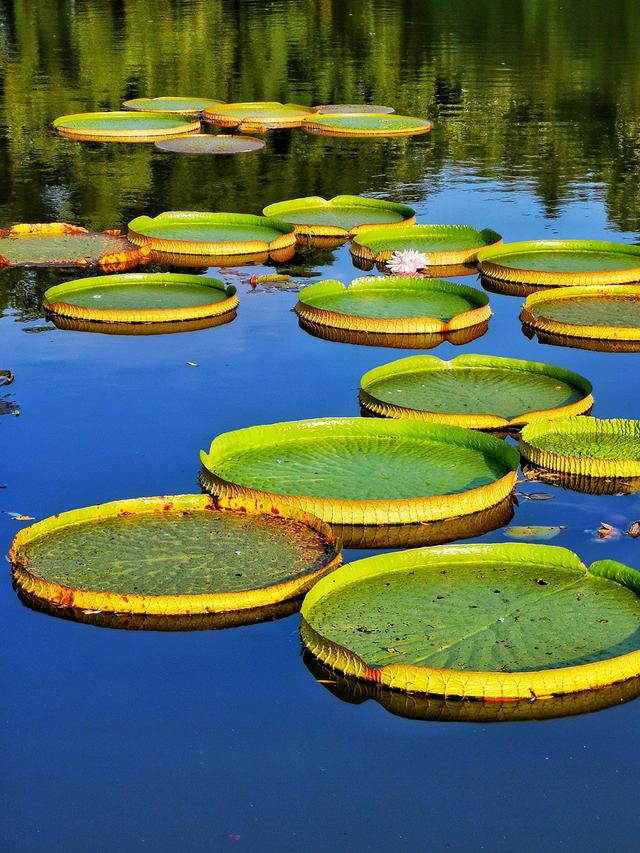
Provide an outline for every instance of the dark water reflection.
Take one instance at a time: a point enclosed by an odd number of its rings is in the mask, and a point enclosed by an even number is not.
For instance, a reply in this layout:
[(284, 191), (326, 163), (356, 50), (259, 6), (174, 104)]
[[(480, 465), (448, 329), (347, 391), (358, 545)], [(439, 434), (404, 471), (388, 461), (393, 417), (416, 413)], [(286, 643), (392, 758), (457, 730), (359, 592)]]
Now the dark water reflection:
[[(143, 0), (134, 4), (101, 0), (6, 1), (0, 5), (0, 225), (61, 219), (96, 229), (123, 227), (134, 215), (178, 208), (256, 213), (269, 203), (296, 196), (364, 193), (404, 201), (417, 209), (418, 221), (492, 227), (509, 240), (549, 237), (637, 240), (640, 229), (640, 6), (631, 0), (436, 2), (432, 0), (272, 0)], [(15, 850), (217, 850), (236, 843), (250, 850), (599, 849), (635, 850), (638, 824), (631, 799), (637, 783), (639, 703), (632, 702), (593, 714), (512, 725), (420, 723), (395, 716), (373, 701), (352, 708), (319, 687), (299, 658), (298, 617), (226, 631), (175, 633), (108, 631), (35, 613), (19, 604), (7, 574), (0, 590), (2, 628), (4, 849)], [(92, 335), (48, 326), (39, 307), (43, 290), (71, 276), (61, 270), (0, 270), (0, 369), (12, 369), (20, 416), (0, 418), (0, 541), (4, 552), (19, 525), (6, 512), (44, 517), (59, 510), (126, 497), (196, 490), (199, 451), (218, 432), (264, 422), (358, 413), (357, 390), (362, 373), (395, 357), (390, 349), (325, 342), (301, 331), (292, 312), (296, 288), (250, 287), (249, 276), (274, 270), (260, 265), (209, 271), (239, 287), (238, 319), (219, 328), (146, 337)], [(118, 107), (123, 99), (164, 93), (313, 103), (369, 100), (434, 120), (433, 133), (412, 139), (350, 140), (315, 137), (297, 131), (268, 134), (264, 150), (231, 158), (168, 157), (147, 145), (86, 144), (60, 139), (49, 128), (57, 114)], [(637, 417), (638, 354), (539, 345), (523, 336), (518, 318), (522, 299), (492, 293), (490, 329), (463, 351), (548, 361), (585, 375), (593, 382), (596, 416)], [(514, 523), (567, 526), (553, 542), (575, 549), (587, 563), (607, 556), (640, 567), (640, 542), (622, 534), (601, 540), (594, 534), (603, 520), (623, 531), (640, 516), (639, 495), (593, 495), (530, 482), (520, 491), (551, 494), (552, 500), (521, 500)], [(358, 274), (344, 245), (334, 251), (302, 251), (287, 265), (302, 285), (323, 276), (350, 282)], [(434, 352), (447, 359), (460, 351), (444, 341)], [(506, 541), (499, 530), (482, 541)]]

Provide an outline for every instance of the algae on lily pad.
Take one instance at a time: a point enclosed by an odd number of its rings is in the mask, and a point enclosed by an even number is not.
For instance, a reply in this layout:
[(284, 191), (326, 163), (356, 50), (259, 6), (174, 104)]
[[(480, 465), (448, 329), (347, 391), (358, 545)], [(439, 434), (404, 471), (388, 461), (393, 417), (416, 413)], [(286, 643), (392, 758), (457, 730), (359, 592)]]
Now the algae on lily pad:
[(308, 286), (301, 291), (295, 310), (302, 327), (323, 337), (323, 331), (340, 330), (349, 333), (374, 333), (393, 335), (406, 335), (445, 334), (481, 325), (490, 318), (491, 312), (486, 294), (476, 289), (452, 282), (404, 277), (362, 277), (354, 280), (347, 288), (342, 282), (327, 280)]
[(640, 281), (640, 247), (608, 241), (574, 240), (539, 240), (511, 243), (485, 249), (478, 254), (479, 272), (495, 281), (502, 281), (530, 287), (551, 287), (613, 284)]
[(155, 323), (216, 318), (223, 322), (233, 319), (238, 303), (236, 288), (217, 279), (200, 276), (168, 273), (135, 273), (129, 274), (86, 278), (67, 282), (48, 289), (44, 294), (43, 305), (46, 311), (59, 316), (101, 323)]
[(0, 266), (41, 267), (57, 266), (68, 267), (81, 267), (96, 266), (107, 272), (123, 270), (149, 262), (150, 249), (133, 244), (116, 230), (94, 233), (82, 227), (59, 222), (54, 223), (16, 224), (0, 231)]
[(420, 419), (478, 429), (516, 428), (535, 420), (586, 413), (592, 408), (591, 384), (584, 378), (565, 369), (535, 362), (481, 355), (461, 355), (447, 362), (432, 356), (414, 356), (398, 360), (369, 371), (361, 379), (360, 402), (366, 413), (381, 417)]
[(85, 113), (61, 116), (54, 121), (53, 125), (60, 135), (82, 141), (149, 142), (157, 138), (199, 133), (201, 129), (200, 121), (185, 116), (175, 115), (164, 112), (137, 112), (125, 111)]
[(224, 103), (217, 99), (170, 96), (161, 96), (152, 98), (143, 97), (128, 100), (123, 103), (123, 109), (142, 112), (157, 112), (199, 116), (206, 109)]
[(204, 121), (219, 127), (237, 128), (241, 131), (248, 130), (259, 131), (280, 128), (290, 128), (299, 127), (305, 118), (313, 113), (312, 108), (290, 103), (284, 104), (277, 102), (241, 102), (224, 104), (206, 109), (203, 114)]
[(590, 417), (567, 417), (548, 422), (542, 421), (528, 425), (522, 431), (520, 438), (520, 452), (526, 460), (545, 470), (559, 474), (597, 479), (604, 478), (640, 478), (640, 420), (602, 419)]
[(410, 250), (421, 252), (427, 256), (428, 266), (443, 266), (467, 264), (475, 262), (480, 249), (486, 246), (501, 243), (502, 239), (500, 235), (491, 229), (478, 230), (470, 226), (458, 225), (416, 225), (404, 228), (384, 229), (368, 229), (364, 232), (355, 236), (350, 248), (351, 255), (358, 261), (382, 263), (389, 260), (395, 252)]
[(409, 225), (415, 222), (415, 211), (409, 206), (388, 201), (360, 196), (342, 195), (328, 200), (317, 196), (274, 203), (264, 208), (263, 214), (293, 224), (297, 235), (316, 245), (318, 239), (328, 238), (343, 241), (365, 229), (383, 226)]
[(286, 601), (306, 592), (319, 577), (340, 564), (339, 546), (329, 528), (309, 514), (282, 506), (277, 513), (253, 500), (215, 501), (204, 495), (181, 495), (120, 501), (62, 513), (23, 529), (15, 537), (10, 554), (16, 586), (27, 596), (65, 608), (97, 610), (103, 613), (166, 616), (202, 615), (245, 610)]
[(632, 285), (570, 287), (559, 290), (535, 293), (527, 297), (520, 316), (522, 323), (536, 334), (540, 333), (569, 341), (576, 339), (592, 340), (607, 349), (616, 344), (633, 346), (640, 343), (640, 286)]
[(587, 569), (573, 552), (555, 546), (513, 543), (442, 546), (380, 555), (348, 564), (318, 583), (305, 598), (302, 608), (302, 638), (312, 653), (335, 670), (393, 689), (445, 697), (500, 701), (543, 698), (611, 685), (640, 675), (640, 573), (613, 561), (598, 561)]
[(348, 418), (326, 418), (252, 427), (225, 433), (214, 439), (209, 452), (201, 451), (203, 487), (215, 495), (225, 497), (259, 497), (276, 507), (284, 501), (316, 515), (334, 526), (347, 547), (369, 547), (368, 543), (381, 541), (380, 531), (401, 535), (404, 527), (405, 542), (428, 540), (428, 524), (471, 514), (496, 506), (512, 494), (519, 457), (514, 448), (491, 436), (464, 429), (412, 421)]
[(330, 136), (360, 136), (365, 137), (410, 136), (424, 134), (432, 130), (433, 123), (425, 119), (394, 114), (369, 112), (365, 113), (360, 112), (334, 113), (320, 114), (316, 112), (302, 122), (302, 129), (309, 133)]
[(256, 138), (244, 135), (210, 134), (199, 134), (189, 136), (160, 141), (153, 144), (156, 150), (168, 153), (195, 155), (230, 155), (255, 151), (265, 147), (264, 141)]
[(216, 257), (251, 255), (289, 249), (295, 246), (295, 235), (293, 226), (275, 219), (245, 214), (219, 213), (184, 211), (168, 211), (154, 217), (140, 216), (129, 222), (129, 239), (138, 245), (149, 246), (153, 251), (187, 255), (205, 255)]

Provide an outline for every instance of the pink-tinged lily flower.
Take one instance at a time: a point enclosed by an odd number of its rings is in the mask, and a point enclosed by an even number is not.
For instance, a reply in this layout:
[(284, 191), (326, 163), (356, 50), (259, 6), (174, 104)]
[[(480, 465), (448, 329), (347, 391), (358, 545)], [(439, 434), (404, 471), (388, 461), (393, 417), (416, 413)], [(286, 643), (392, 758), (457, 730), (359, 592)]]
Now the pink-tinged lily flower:
[(429, 265), (429, 259), (427, 254), (414, 250), (402, 250), (400, 251), (395, 251), (387, 262), (388, 269), (395, 275), (412, 275), (425, 268)]

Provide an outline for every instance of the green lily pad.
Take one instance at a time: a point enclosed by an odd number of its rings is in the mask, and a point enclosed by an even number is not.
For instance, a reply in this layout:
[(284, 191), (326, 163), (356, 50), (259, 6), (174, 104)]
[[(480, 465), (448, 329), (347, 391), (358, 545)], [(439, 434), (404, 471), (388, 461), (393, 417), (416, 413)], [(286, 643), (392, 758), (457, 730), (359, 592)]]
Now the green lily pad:
[(417, 279), (398, 277), (360, 277), (347, 286), (337, 281), (324, 281), (308, 286), (301, 291), (295, 310), (302, 323), (358, 330), (416, 333), (443, 332), (453, 328), (461, 329), (483, 322), (489, 318), (488, 297), (482, 292), (467, 286), (435, 279)]
[(66, 282), (48, 289), (44, 294), (43, 305), (47, 311), (62, 316), (104, 322), (156, 322), (194, 319), (231, 312), (237, 307), (236, 288), (219, 280), (200, 276), (165, 273), (138, 273), (87, 278)]
[(389, 260), (394, 252), (409, 250), (419, 251), (427, 255), (429, 265), (434, 266), (468, 263), (476, 260), (478, 251), (484, 247), (501, 241), (500, 235), (490, 229), (478, 230), (469, 226), (459, 225), (419, 225), (388, 229), (368, 229), (354, 238), (350, 250), (355, 259), (379, 262)]
[(293, 226), (275, 219), (245, 214), (215, 213), (183, 211), (168, 211), (160, 214), (154, 218), (140, 216), (129, 222), (129, 239), (139, 245), (150, 245), (152, 250), (177, 254), (202, 255), (231, 255), (256, 254), (274, 249), (289, 247), (295, 245), (295, 236)]
[(341, 114), (315, 114), (305, 119), (302, 123), (302, 129), (310, 133), (325, 135), (378, 136), (405, 136), (423, 134), (429, 132), (433, 127), (433, 123), (425, 119), (394, 114), (382, 113), (361, 113), (349, 112)]
[(219, 508), (208, 496), (197, 495), (137, 499), (81, 509), (57, 515), (22, 530), (15, 539), (10, 554), (17, 586), (32, 596), (64, 606), (114, 612), (169, 615), (222, 612), (284, 601), (306, 591), (319, 575), (339, 564), (337, 547), (328, 529), (316, 519), (294, 512), (286, 516), (262, 512), (255, 504), (229, 503)]
[(214, 99), (166, 96), (151, 98), (137, 98), (128, 100), (123, 103), (123, 108), (132, 111), (174, 113), (185, 115), (199, 115), (206, 109), (224, 102)]
[(456, 695), (474, 698), (522, 698), (565, 693), (602, 686), (640, 674), (640, 573), (612, 561), (596, 562), (588, 570), (572, 552), (549, 545), (510, 544), (447, 546), (380, 555), (347, 565), (316, 585), (303, 602), (303, 639), (313, 653), (337, 670), (394, 688), (437, 695)]
[(156, 142), (154, 146), (156, 150), (172, 153), (197, 155), (201, 154), (208, 155), (228, 155), (251, 152), (264, 148), (265, 144), (262, 140), (248, 136), (218, 134), (214, 135), (208, 134), (200, 134), (179, 138), (177, 138)]
[(120, 141), (133, 142), (150, 141), (157, 137), (195, 133), (200, 133), (200, 122), (184, 116), (173, 115), (162, 112), (145, 112), (137, 113), (126, 110), (122, 111), (86, 113), (62, 116), (54, 120), (53, 126), (61, 135), (85, 141)]
[[(226, 496), (251, 495), (275, 502), (290, 500), (306, 511), (312, 511), (326, 522), (355, 527), (426, 522), (476, 512), (499, 503), (511, 493), (519, 460), (516, 451), (497, 439), (473, 431), (418, 422), (351, 418), (327, 418), (247, 428), (220, 435), (212, 443), (209, 453), (201, 451), (203, 485), (214, 494)], [(346, 544), (350, 536), (342, 535)]]
[(360, 114), (364, 113), (373, 114), (388, 114), (396, 112), (394, 108), (386, 106), (369, 104), (329, 104), (314, 107), (314, 111), (319, 114)]
[(603, 478), (640, 477), (640, 421), (620, 419), (601, 419), (585, 417), (581, 418), (560, 418), (554, 421), (530, 424), (522, 430), (520, 441), (520, 450), (525, 459), (547, 470), (563, 474)]
[(243, 125), (263, 126), (265, 129), (281, 127), (298, 127), (306, 117), (312, 114), (313, 109), (292, 103), (283, 104), (279, 102), (242, 102), (228, 104), (212, 107), (204, 111), (203, 116), (204, 121), (222, 127), (239, 127), (241, 130)]
[(272, 204), (264, 208), (263, 214), (295, 225), (298, 232), (311, 235), (334, 234), (337, 229), (346, 236), (362, 226), (392, 224), (413, 219), (415, 212), (411, 207), (387, 201), (357, 196), (341, 195), (328, 200), (321, 197), (312, 197), (296, 199)]
[(372, 414), (385, 417), (412, 417), (483, 429), (501, 428), (520, 425), (541, 417), (547, 418), (573, 414), (582, 414), (592, 407), (591, 384), (578, 374), (546, 364), (488, 356), (462, 355), (449, 362), (430, 356), (415, 356), (399, 360), (371, 370), (362, 377), (360, 399), (363, 409)]
[(496, 280), (501, 280), (529, 286), (564, 286), (596, 284), (609, 284), (640, 281), (640, 247), (607, 241), (569, 240), (540, 240), (536, 241), (518, 242), (483, 250), (478, 256), (480, 273)]
[(123, 237), (108, 233), (94, 233), (82, 228), (61, 223), (49, 223), (44, 225), (38, 224), (13, 226), (6, 231), (0, 234), (0, 266), (8, 265), (25, 267), (54, 266), (102, 266), (113, 270), (122, 269), (146, 262), (147, 258), (140, 248)]

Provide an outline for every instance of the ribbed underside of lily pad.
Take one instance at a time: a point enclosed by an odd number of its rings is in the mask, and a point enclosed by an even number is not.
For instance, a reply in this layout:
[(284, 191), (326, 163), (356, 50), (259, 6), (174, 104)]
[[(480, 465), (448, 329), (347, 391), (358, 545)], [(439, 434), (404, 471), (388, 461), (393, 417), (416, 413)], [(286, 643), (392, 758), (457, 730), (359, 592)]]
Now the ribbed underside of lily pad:
[[(303, 616), (320, 636), (356, 654), (371, 667), (402, 664), (470, 672), (510, 673), (528, 672), (593, 663), (639, 650), (640, 646), (640, 604), (636, 592), (620, 583), (590, 574), (577, 560), (557, 561), (552, 566), (539, 554), (552, 546), (494, 546), (494, 554), (474, 555), (460, 546), (460, 562), (439, 562), (438, 548), (421, 551), (425, 558), (408, 560), (405, 568), (395, 569), (392, 559), (403, 555), (390, 555), (346, 566), (313, 591), (303, 607)], [(364, 564), (383, 559), (390, 570), (364, 572)]]
[(124, 594), (153, 595), (181, 595), (231, 592), (261, 588), (285, 582), (320, 568), (328, 562), (330, 551), (323, 536), (300, 523), (285, 519), (230, 512), (205, 511), (161, 516), (120, 517), (78, 525), (54, 532), (30, 544), (27, 551), (30, 572), (37, 577), (69, 587)]

